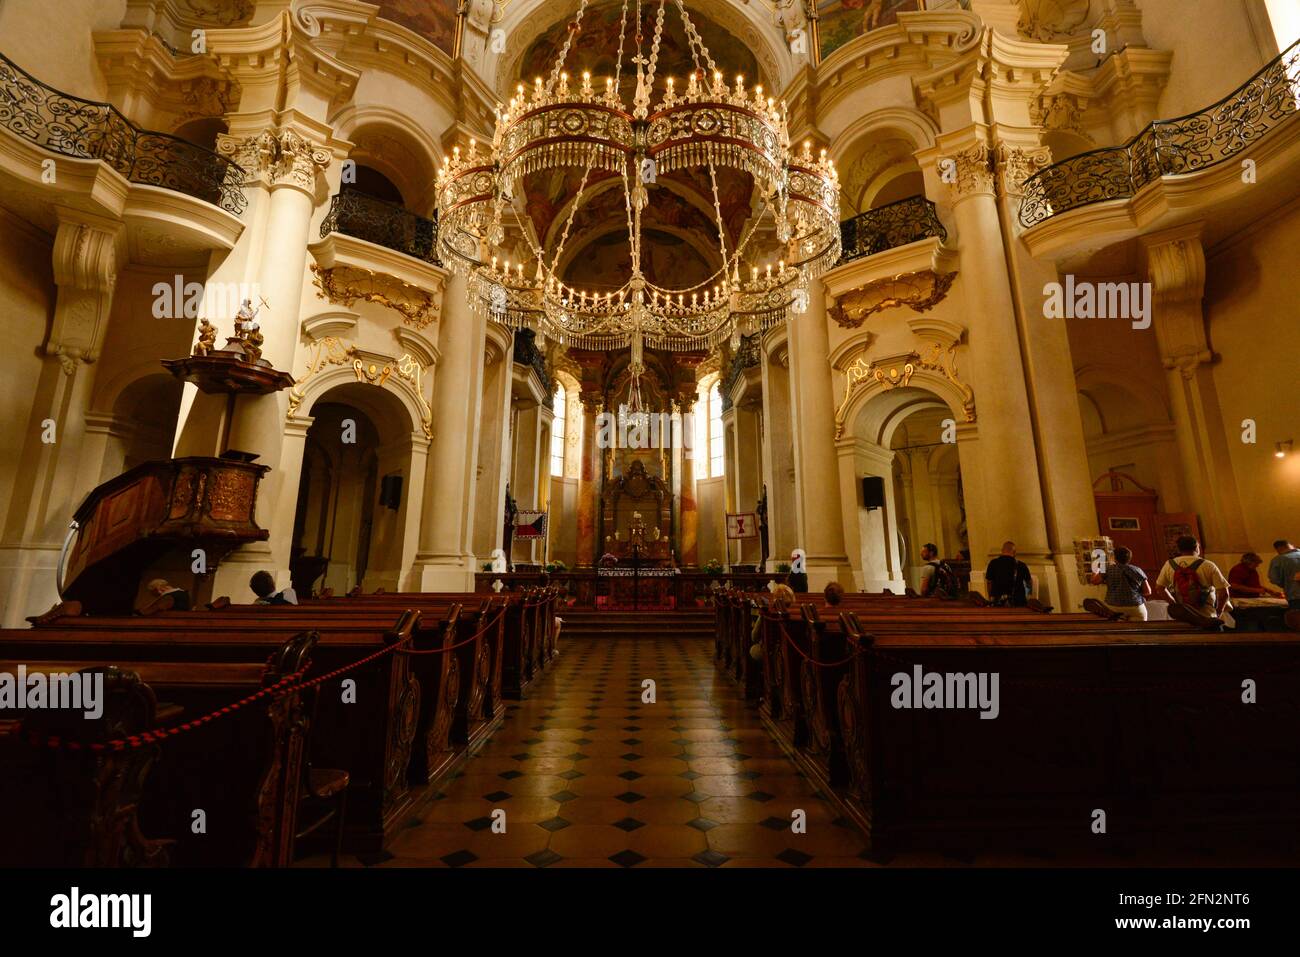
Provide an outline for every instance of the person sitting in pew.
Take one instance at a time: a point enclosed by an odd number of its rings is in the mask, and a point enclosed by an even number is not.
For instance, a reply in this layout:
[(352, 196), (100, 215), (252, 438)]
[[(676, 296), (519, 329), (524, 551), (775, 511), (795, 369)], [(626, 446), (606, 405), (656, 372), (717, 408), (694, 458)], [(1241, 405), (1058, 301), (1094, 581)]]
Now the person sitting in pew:
[(1016, 544), (1009, 540), (1003, 543), (1001, 554), (990, 561), (985, 571), (990, 603), (994, 605), (1009, 605), (1015, 607), (1026, 607), (1032, 591), (1032, 577), (1027, 565), (1016, 558)]
[(276, 592), (275, 580), (270, 572), (263, 570), (255, 573), (250, 580), (250, 588), (257, 597), (255, 604), (270, 605), (298, 604), (296, 594), (291, 587)]
[(1209, 618), (1221, 617), (1228, 604), (1230, 588), (1229, 582), (1215, 563), (1201, 557), (1201, 548), (1197, 538), (1189, 535), (1177, 539), (1179, 554), (1164, 564), (1157, 578), (1156, 587), (1162, 589), (1170, 604), (1170, 614), (1175, 615), (1175, 608), (1187, 609), (1199, 615)]
[(1227, 576), (1232, 597), (1282, 597), (1281, 592), (1262, 583), (1257, 569), (1264, 563), (1257, 553), (1249, 552), (1244, 554), (1239, 562), (1231, 568)]
[(1277, 554), (1270, 563), (1268, 573), (1269, 581), (1283, 590), (1291, 611), (1300, 610), (1300, 550), (1287, 539), (1278, 539), (1273, 544)]
[(166, 579), (157, 578), (149, 582), (146, 589), (151, 597), (139, 609), (140, 614), (147, 615), (166, 610), (189, 611), (192, 606), (190, 596), (184, 589), (171, 585)]
[[(1139, 567), (1130, 564), (1132, 554), (1130, 549), (1121, 546), (1114, 549), (1115, 562), (1107, 566), (1104, 573), (1096, 573), (1089, 576), (1089, 581), (1095, 585), (1106, 584), (1106, 597), (1104, 602), (1099, 602), (1108, 612), (1119, 615), (1128, 620), (1139, 621), (1149, 620), (1146, 601), (1151, 595), (1151, 586), (1144, 571)], [(1084, 601), (1085, 608), (1096, 599), (1088, 599)]]
[(837, 606), (842, 602), (845, 592), (844, 588), (836, 580), (827, 584), (824, 590), (824, 598), (828, 606)]

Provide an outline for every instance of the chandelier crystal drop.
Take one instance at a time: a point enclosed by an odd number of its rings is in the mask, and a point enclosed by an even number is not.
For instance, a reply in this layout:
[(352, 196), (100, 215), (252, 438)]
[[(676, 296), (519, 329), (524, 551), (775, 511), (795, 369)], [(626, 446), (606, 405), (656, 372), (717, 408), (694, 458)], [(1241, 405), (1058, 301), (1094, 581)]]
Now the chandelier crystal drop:
[[(571, 46), (577, 41), (589, 0), (582, 0), (548, 78), (519, 84), (510, 102), (499, 106), (491, 145), (474, 142), (446, 157), (436, 179), (440, 261), (468, 279), (470, 303), (493, 321), (515, 329), (527, 327), (564, 345), (585, 349), (651, 348), (674, 351), (709, 350), (739, 334), (753, 334), (786, 320), (802, 289), (840, 257), (838, 174), (824, 149), (815, 155), (810, 142), (791, 150), (785, 106), (739, 77), (729, 82), (715, 65), (681, 0), (670, 0), (682, 20), (695, 67), (687, 77), (656, 80), (667, 0), (659, 0), (647, 51), (642, 33), (642, 0), (636, 0), (632, 24), (624, 1), (617, 65), (613, 76), (571, 78), (564, 67)], [(653, 201), (648, 185), (677, 170), (706, 170), (711, 185), (719, 267), (706, 281), (682, 289), (652, 284), (642, 270), (642, 213)], [(602, 292), (576, 289), (560, 278), (559, 267), (575, 214), (593, 194), (592, 179), (618, 178), (627, 220), (630, 278), (618, 288)], [(525, 225), (517, 202), (525, 175), (559, 169), (570, 171), (582, 182), (568, 212), (556, 249), (548, 253)], [(718, 197), (718, 170), (750, 174), (755, 186), (755, 213), (730, 247)], [(624, 44), (634, 47), (635, 91), (630, 110), (620, 96)], [(511, 262), (501, 247), (516, 231), (532, 253), (530, 260)]]

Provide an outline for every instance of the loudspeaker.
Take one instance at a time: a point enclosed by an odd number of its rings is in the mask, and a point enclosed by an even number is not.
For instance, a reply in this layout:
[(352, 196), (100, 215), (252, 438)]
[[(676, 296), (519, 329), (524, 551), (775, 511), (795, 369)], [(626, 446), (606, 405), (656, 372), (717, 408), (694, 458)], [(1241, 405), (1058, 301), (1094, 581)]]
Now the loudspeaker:
[(882, 508), (885, 504), (884, 477), (874, 476), (867, 476), (862, 479), (863, 508), (869, 509)]
[(392, 474), (382, 477), (379, 500), (380, 504), (392, 510), (399, 510), (401, 498), (402, 476), (398, 474)]

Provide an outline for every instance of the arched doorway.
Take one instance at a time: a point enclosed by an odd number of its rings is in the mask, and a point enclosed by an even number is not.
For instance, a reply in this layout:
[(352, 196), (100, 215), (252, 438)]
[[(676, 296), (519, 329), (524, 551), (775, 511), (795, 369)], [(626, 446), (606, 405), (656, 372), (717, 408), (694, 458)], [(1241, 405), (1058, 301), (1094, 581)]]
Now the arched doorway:
[(179, 413), (184, 384), (166, 372), (144, 376), (124, 388), (113, 403), (112, 415), (119, 444), (121, 460), (119, 469), (105, 469), (105, 478), (128, 470), (144, 462), (170, 458), (174, 434)]
[(841, 462), (851, 479), (856, 523), (846, 530), (855, 567), (859, 569), (862, 587), (870, 592), (885, 588), (897, 591), (918, 585), (922, 545), (935, 544), (941, 557), (957, 562), (970, 547), (965, 490), (960, 460), (961, 416), (955, 415), (947, 401), (937, 393), (914, 385), (880, 391), (863, 400), (852, 420), (852, 433), (840, 442)]
[(313, 405), (305, 441), (298, 490), (290, 563), (294, 587), (304, 596), (328, 587), (341, 594), (359, 585), (367, 592), (381, 587), (398, 591), (401, 575), (413, 552), (418, 516), (411, 511), (412, 486), (424, 480), (413, 467), (414, 438), (403, 402), (383, 388), (361, 383), (346, 383), (327, 390)]

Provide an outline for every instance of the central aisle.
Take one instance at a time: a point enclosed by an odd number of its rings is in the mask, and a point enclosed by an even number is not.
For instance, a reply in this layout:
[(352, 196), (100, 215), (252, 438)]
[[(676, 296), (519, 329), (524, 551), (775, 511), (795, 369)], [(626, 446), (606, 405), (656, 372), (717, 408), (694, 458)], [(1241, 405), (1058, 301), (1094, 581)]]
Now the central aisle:
[[(509, 705), (504, 725), (440, 797), (422, 807), (410, 830), (393, 842), (387, 866), (689, 866), (867, 866), (859, 833), (837, 820), (833, 806), (819, 797), (763, 729), (754, 708), (746, 708), (737, 688), (715, 672), (711, 641), (695, 639), (561, 639), (561, 655), (522, 702)], [(792, 811), (806, 811), (807, 833), (791, 833)], [(498, 809), (506, 811), (506, 833), (493, 833), (491, 814)], [(654, 680), (656, 703), (642, 703), (644, 679)]]

